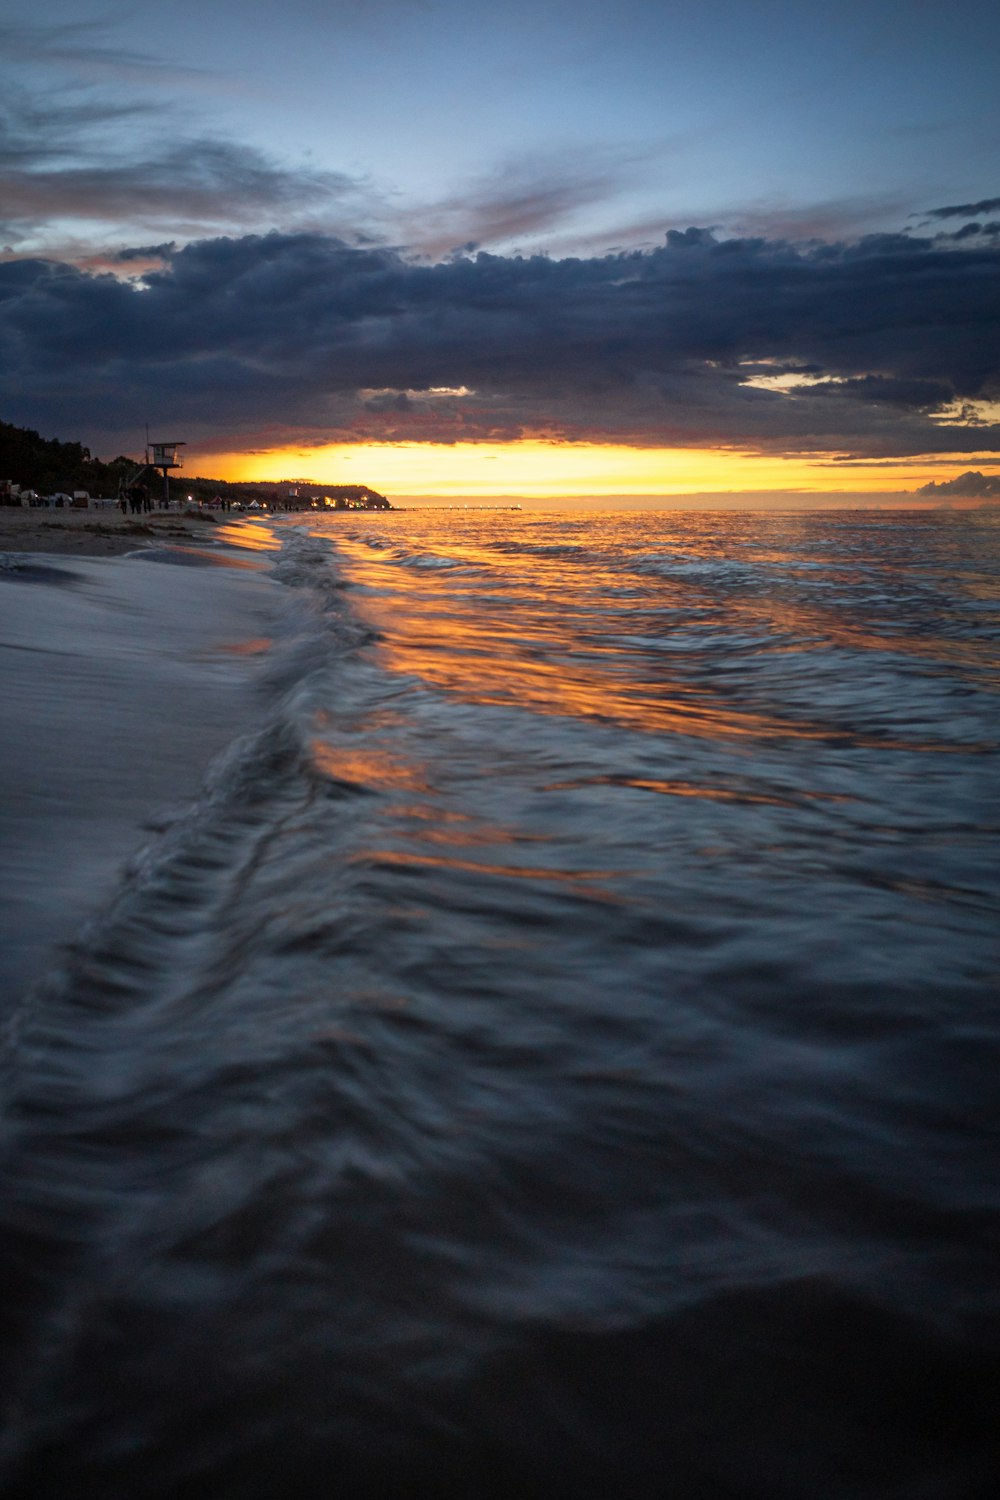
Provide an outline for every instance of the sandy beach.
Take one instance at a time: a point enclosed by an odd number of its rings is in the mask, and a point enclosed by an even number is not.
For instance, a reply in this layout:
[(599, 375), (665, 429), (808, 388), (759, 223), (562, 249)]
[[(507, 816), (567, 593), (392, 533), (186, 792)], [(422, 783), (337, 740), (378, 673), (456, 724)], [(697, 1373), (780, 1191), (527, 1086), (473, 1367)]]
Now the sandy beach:
[[(9, 1004), (54, 961), (85, 919), (110, 898), (124, 866), (155, 830), (193, 799), (212, 760), (252, 721), (259, 707), (255, 683), (285, 594), (268, 576), (258, 529), (166, 513), (133, 518), (114, 513), (64, 513), (0, 509), (0, 730), (5, 748), (0, 820), (0, 882), (5, 892), (0, 986)], [(238, 545), (244, 530), (250, 547)]]
[(39, 552), (85, 556), (121, 556), (146, 545), (166, 542), (181, 543), (191, 540), (204, 540), (218, 523), (215, 516), (172, 512), (153, 512), (147, 515), (122, 515), (119, 510), (54, 510), (1, 506), (0, 511), (0, 551)]

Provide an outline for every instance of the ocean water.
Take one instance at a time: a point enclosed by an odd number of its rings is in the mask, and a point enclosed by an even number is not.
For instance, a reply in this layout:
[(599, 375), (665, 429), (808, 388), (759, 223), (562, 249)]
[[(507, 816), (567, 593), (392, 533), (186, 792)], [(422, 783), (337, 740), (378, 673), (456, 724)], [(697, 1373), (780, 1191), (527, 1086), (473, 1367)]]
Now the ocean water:
[(993, 1500), (1000, 1472), (998, 1230), (1000, 524), (995, 513), (576, 514), (421, 511), (290, 519), (251, 529), (281, 596), (280, 625), (258, 663), (253, 716), (166, 825), (151, 829), (74, 943), (13, 1009), (5, 1038), (2, 1232), (4, 1497), (226, 1497), (664, 1497), (685, 1500)]

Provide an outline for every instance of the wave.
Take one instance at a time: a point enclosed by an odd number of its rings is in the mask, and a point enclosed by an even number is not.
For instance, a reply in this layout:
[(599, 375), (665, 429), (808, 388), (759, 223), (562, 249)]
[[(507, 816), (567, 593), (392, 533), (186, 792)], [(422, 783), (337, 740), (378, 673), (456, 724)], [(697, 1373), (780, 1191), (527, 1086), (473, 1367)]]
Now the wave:
[[(991, 1286), (995, 1212), (988, 1195), (997, 1037), (986, 1008), (991, 930), (979, 769), (967, 745), (935, 772), (858, 739), (757, 742), (611, 722), (606, 687), (554, 718), (527, 693), (486, 702), (430, 675), (407, 637), (412, 581), (379, 595), (352, 548), (288, 527), (272, 567), (289, 592), (282, 626), (263, 666), (258, 722), (227, 748), (190, 804), (145, 844), (101, 913), (22, 1007), (7, 1050), (0, 1253), (7, 1305), (0, 1381), (7, 1397), (5, 1493), (14, 1499), (302, 1495), (469, 1495), (655, 1495), (747, 1500), (920, 1496), (986, 1500), (999, 1454), (987, 1393), (1000, 1371)], [(596, 643), (594, 599), (554, 600), (561, 638), (520, 576), (497, 589), (516, 652), (557, 653), (564, 680)], [(859, 709), (840, 657), (819, 653), (830, 700), (895, 733), (910, 712), (939, 734), (952, 698), (906, 695), (890, 674)], [(665, 636), (616, 618), (611, 680)], [(793, 702), (809, 688), (809, 659), (774, 655), (772, 687)], [(438, 608), (486, 610), (487, 592), (463, 602), (444, 569)], [(446, 555), (420, 534), (392, 542), (400, 560)], [(690, 668), (693, 693), (720, 687), (702, 653)], [(752, 689), (738, 660), (724, 688), (743, 709)], [(507, 639), (475, 659), (504, 678)], [(438, 655), (465, 651), (468, 637), (448, 635)]]

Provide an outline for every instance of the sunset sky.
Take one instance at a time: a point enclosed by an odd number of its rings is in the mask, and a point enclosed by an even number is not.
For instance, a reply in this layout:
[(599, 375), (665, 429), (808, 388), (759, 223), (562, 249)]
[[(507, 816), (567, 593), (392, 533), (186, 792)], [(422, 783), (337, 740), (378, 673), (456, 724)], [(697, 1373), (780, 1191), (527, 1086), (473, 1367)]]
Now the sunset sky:
[(227, 0), (103, 6), (65, 0), (6, 0), (0, 15), (0, 418), (86, 444), (102, 457), (141, 451), (144, 434), (186, 440), (189, 473), (363, 483), (395, 495), (673, 495), (697, 492), (894, 492), (1000, 470), (1000, 6), (908, 0), (803, 5), (801, 1), (521, 0), (488, 11), (453, 0)]

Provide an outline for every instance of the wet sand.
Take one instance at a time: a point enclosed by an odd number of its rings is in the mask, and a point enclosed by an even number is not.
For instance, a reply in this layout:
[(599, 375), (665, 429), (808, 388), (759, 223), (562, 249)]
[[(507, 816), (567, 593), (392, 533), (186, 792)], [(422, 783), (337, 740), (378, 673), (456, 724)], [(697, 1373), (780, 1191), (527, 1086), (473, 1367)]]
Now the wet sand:
[[(212, 534), (219, 518), (195, 513), (155, 512), (144, 515), (122, 515), (119, 510), (54, 510), (0, 506), (0, 552), (38, 552), (84, 556), (121, 556), (147, 545), (205, 539)], [(230, 523), (236, 517), (225, 515), (224, 519)]]
[[(241, 533), (260, 546), (258, 527), (215, 526), (173, 514), (141, 518), (0, 511), (0, 737), (4, 745), (3, 791), (0, 800), (0, 885), (5, 895), (0, 927), (0, 1027), (10, 1003), (59, 956), (57, 951), (112, 892), (127, 860), (197, 794), (210, 762), (260, 713), (259, 673), (285, 597), (258, 557), (238, 544)], [(192, 537), (213, 544), (195, 548)]]

